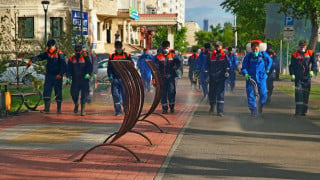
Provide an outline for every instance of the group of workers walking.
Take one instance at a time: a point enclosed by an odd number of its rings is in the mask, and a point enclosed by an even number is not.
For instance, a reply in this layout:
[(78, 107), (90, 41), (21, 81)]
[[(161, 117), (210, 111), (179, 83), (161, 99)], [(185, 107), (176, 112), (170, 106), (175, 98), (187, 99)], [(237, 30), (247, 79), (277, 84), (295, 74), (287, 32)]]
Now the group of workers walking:
[(30, 61), (27, 66), (28, 67), (33, 63), (38, 61), (47, 60), (43, 97), (44, 101), (44, 110), (39, 111), (46, 114), (50, 113), (51, 97), (52, 89), (54, 89), (55, 95), (55, 99), (57, 103), (57, 114), (62, 114), (61, 108), (63, 97), (62, 99), (62, 94), (63, 76), (66, 75), (66, 83), (69, 84), (71, 83), (71, 87), (70, 91), (74, 105), (74, 113), (78, 113), (79, 101), (79, 94), (81, 91), (81, 97), (80, 101), (81, 107), (81, 116), (85, 116), (85, 106), (88, 100), (89, 96), (90, 82), (96, 76), (93, 72), (93, 68), (95, 64), (96, 58), (93, 54), (89, 52), (87, 47), (79, 44), (75, 45), (74, 49), (75, 53), (71, 56), (67, 62), (66, 61), (63, 52), (58, 49), (56, 45), (56, 41), (52, 39), (47, 42), (47, 47), (46, 51), (34, 57)]
[[(91, 81), (95, 78), (95, 74), (97, 70), (95, 55), (91, 53), (86, 46), (79, 45), (75, 45), (75, 52), (66, 63), (64, 55), (56, 46), (56, 41), (52, 39), (47, 42), (47, 47), (46, 52), (40, 54), (32, 59), (28, 64), (29, 67), (33, 62), (47, 59), (43, 98), (45, 107), (41, 112), (46, 113), (50, 113), (51, 93), (53, 88), (55, 92), (55, 99), (57, 103), (57, 113), (61, 115), (62, 91), (63, 77), (66, 73), (66, 82), (71, 84), (71, 94), (74, 105), (74, 113), (78, 113), (79, 102), (79, 95), (81, 91), (81, 116), (85, 116), (85, 106), (89, 99), (89, 93), (92, 88)], [(215, 110), (218, 116), (224, 116), (224, 99), (225, 91), (234, 90), (236, 79), (236, 72), (238, 69), (238, 59), (231, 46), (225, 52), (220, 41), (216, 41), (212, 50), (210, 42), (205, 44), (198, 54), (196, 49), (193, 49), (193, 53), (189, 58), (189, 76), (191, 83), (194, 83), (193, 78), (195, 75), (200, 77), (203, 99), (208, 98), (210, 106), (209, 114), (214, 114)], [(250, 51), (243, 57), (241, 72), (244, 76), (246, 80), (246, 90), (249, 109), (253, 117), (262, 112), (264, 104), (271, 102), (271, 97), (274, 87), (273, 82), (275, 78), (278, 78), (279, 66), (279, 61), (270, 44), (269, 43), (266, 50), (260, 50), (261, 41), (257, 40), (253, 40), (250, 45)], [(144, 49), (143, 54), (138, 58), (137, 66), (142, 78), (144, 88), (150, 92), (151, 76), (151, 71), (145, 61), (152, 60), (157, 66), (163, 85), (161, 101), (163, 114), (167, 114), (170, 108), (171, 113), (175, 113), (176, 79), (178, 75), (177, 71), (182, 65), (181, 61), (174, 51), (170, 50), (170, 41), (163, 41), (161, 46), (158, 50), (157, 55), (152, 56), (148, 53), (148, 49)], [(295, 84), (296, 115), (306, 115), (308, 107), (308, 103), (311, 84), (311, 79), (317, 72), (317, 64), (312, 50), (306, 50), (306, 41), (299, 41), (299, 50), (293, 53), (289, 69), (292, 80)], [(123, 82), (117, 74), (111, 63), (108, 63), (108, 76), (111, 83), (111, 90), (114, 103), (115, 116), (122, 114), (125, 109), (124, 90)], [(115, 52), (109, 57), (110, 61), (117, 60), (128, 60), (133, 62), (130, 54), (124, 51), (121, 41), (115, 41)], [(258, 89), (260, 99), (257, 105), (254, 87)], [(251, 80), (255, 81), (257, 87), (250, 83)]]
[[(211, 44), (209, 43), (204, 44), (203, 50), (202, 48), (199, 55), (194, 48), (188, 62), (189, 66), (189, 76), (192, 86), (194, 76), (200, 77), (201, 85), (203, 93), (203, 99), (209, 96), (209, 103), (210, 105), (209, 114), (213, 114), (216, 109), (218, 116), (223, 116), (224, 104), (224, 97), (225, 91), (234, 90), (236, 79), (236, 72), (238, 68), (238, 60), (236, 54), (232, 52), (232, 47), (227, 48), (226, 52), (223, 50), (221, 42), (217, 41), (214, 45), (214, 49), (211, 51)], [(268, 44), (266, 50), (260, 49), (261, 41), (257, 40), (253, 40), (250, 44), (250, 50), (243, 59), (242, 63), (241, 72), (244, 76), (246, 80), (246, 91), (248, 103), (248, 106), (252, 116), (256, 116), (258, 113), (262, 113), (263, 106), (271, 102), (271, 98), (274, 86), (274, 80), (279, 78), (280, 67), (279, 64), (279, 60), (272, 48), (272, 44)], [(311, 83), (311, 79), (317, 71), (317, 64), (312, 50), (306, 50), (306, 42), (302, 40), (299, 43), (299, 50), (293, 53), (289, 69), (292, 80), (295, 82), (295, 96), (296, 108), (295, 115), (299, 116), (299, 115), (303, 116), (307, 114), (309, 96)], [(260, 97), (258, 104), (256, 98), (254, 88), (257, 88)], [(249, 82), (253, 80), (257, 87)]]

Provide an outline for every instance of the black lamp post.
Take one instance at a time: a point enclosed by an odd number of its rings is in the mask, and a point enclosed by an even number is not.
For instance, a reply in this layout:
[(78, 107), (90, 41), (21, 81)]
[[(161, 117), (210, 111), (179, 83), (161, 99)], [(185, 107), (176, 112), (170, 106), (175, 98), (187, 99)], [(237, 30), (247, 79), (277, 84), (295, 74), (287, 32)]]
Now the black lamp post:
[(81, 20), (80, 24), (81, 28), (81, 44), (83, 45), (84, 44), (83, 29), (83, 4), (82, 0), (80, 0), (80, 15), (81, 19), (79, 20)]
[(41, 0), (41, 5), (42, 3), (43, 7), (45, 14), (45, 44), (47, 41), (47, 15), (48, 7), (50, 3), (49, 1), (43, 0), (42, 2)]

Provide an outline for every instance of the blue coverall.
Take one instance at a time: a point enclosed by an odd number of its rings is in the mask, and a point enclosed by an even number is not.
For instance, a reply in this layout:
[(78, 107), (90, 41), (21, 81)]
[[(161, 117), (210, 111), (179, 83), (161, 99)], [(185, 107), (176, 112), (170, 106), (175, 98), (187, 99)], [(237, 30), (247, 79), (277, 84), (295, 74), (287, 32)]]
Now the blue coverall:
[[(54, 87), (55, 95), (56, 99), (55, 97), (56, 102), (61, 103), (63, 99), (62, 98), (62, 88), (63, 78), (62, 78), (66, 71), (66, 62), (64, 54), (58, 49), (57, 48), (54, 52), (50, 52), (50, 50), (46, 50), (46, 52), (40, 54), (34, 58), (33, 57), (32, 62), (47, 60), (46, 69), (45, 82), (44, 86), (43, 99), (46, 101), (50, 101), (51, 97), (52, 90)], [(57, 75), (59, 75), (62, 77), (59, 79), (57, 79)]]
[[(122, 81), (118, 75), (117, 74), (110, 62), (108, 63), (108, 67), (107, 74), (108, 72), (108, 77), (112, 79), (111, 87), (111, 91), (114, 103), (114, 107), (115, 109), (116, 115), (122, 113), (121, 104), (123, 105), (123, 108), (125, 108), (125, 102), (124, 98), (125, 96), (124, 87)], [(115, 53), (111, 55), (110, 56), (109, 61), (116, 60), (130, 60), (133, 64), (132, 59), (130, 54), (125, 52), (120, 52), (122, 53)]]
[(81, 98), (80, 102), (81, 104), (85, 104), (87, 102), (89, 94), (89, 84), (90, 80), (89, 79), (85, 79), (85, 75), (88, 74), (91, 76), (92, 72), (92, 64), (90, 59), (88, 55), (86, 54), (81, 53), (76, 53), (69, 58), (68, 65), (67, 77), (69, 78), (72, 77), (72, 82), (70, 91), (74, 104), (78, 104), (79, 94), (81, 90)]
[(311, 87), (311, 81), (310, 72), (313, 71), (315, 75), (317, 72), (317, 64), (314, 56), (314, 52), (312, 50), (308, 50), (305, 52), (297, 51), (292, 54), (291, 62), (289, 67), (290, 75), (295, 75), (295, 99), (296, 107), (295, 111), (296, 115), (304, 115), (307, 113), (308, 107), (309, 96)]
[(179, 59), (174, 53), (170, 52), (166, 55), (160, 52), (155, 58), (155, 62), (161, 75), (161, 77), (163, 84), (162, 98), (161, 101), (163, 111), (166, 112), (168, 109), (168, 101), (169, 103), (170, 110), (174, 111), (175, 101), (176, 91), (175, 78), (178, 77), (176, 70), (180, 68), (181, 63)]
[(153, 57), (151, 55), (147, 54), (144, 54), (140, 56), (137, 62), (137, 66), (140, 70), (140, 72), (143, 83), (144, 88), (149, 91), (150, 90), (151, 76), (151, 70), (145, 61), (148, 60), (153, 60)]
[(223, 113), (224, 105), (224, 100), (225, 82), (226, 78), (225, 76), (226, 72), (229, 72), (229, 63), (227, 57), (222, 49), (219, 51), (213, 50), (213, 52), (210, 57), (209, 55), (206, 62), (206, 71), (208, 72), (209, 80), (209, 99), (210, 105), (212, 109), (217, 105), (217, 112), (219, 113)]
[[(258, 53), (258, 57), (257, 55), (256, 58), (252, 52), (247, 54), (244, 58), (242, 65), (242, 72), (244, 75), (247, 74), (249, 75), (256, 81), (258, 88), (260, 99), (260, 106), (262, 109), (262, 106), (266, 103), (267, 99), (267, 87), (266, 83), (267, 77), (267, 72), (270, 71), (272, 64), (272, 60), (268, 54), (264, 51)], [(252, 114), (256, 114), (257, 112), (257, 108), (256, 101), (254, 93), (254, 87), (247, 80), (246, 84), (246, 88), (248, 103), (249, 108)], [(266, 67), (265, 63), (265, 60), (268, 61), (268, 65)]]
[(233, 53), (228, 53), (227, 56), (228, 56), (229, 66), (230, 67), (229, 76), (226, 80), (225, 82), (226, 86), (226, 91), (230, 90), (229, 89), (229, 84), (232, 92), (235, 86), (236, 78), (236, 74), (235, 70), (236, 72), (238, 68), (238, 61), (237, 56)]
[(190, 56), (188, 60), (189, 72), (189, 77), (191, 84), (195, 83), (193, 81), (193, 77), (195, 73), (196, 67), (196, 66), (198, 59), (199, 55), (196, 53), (194, 53), (194, 54)]
[(208, 57), (209, 55), (210, 57), (210, 51), (202, 51), (199, 56), (196, 66), (196, 70), (200, 71), (200, 77), (202, 88), (203, 93), (203, 97), (206, 97), (208, 94), (208, 82), (207, 84), (208, 75), (206, 71), (206, 61)]

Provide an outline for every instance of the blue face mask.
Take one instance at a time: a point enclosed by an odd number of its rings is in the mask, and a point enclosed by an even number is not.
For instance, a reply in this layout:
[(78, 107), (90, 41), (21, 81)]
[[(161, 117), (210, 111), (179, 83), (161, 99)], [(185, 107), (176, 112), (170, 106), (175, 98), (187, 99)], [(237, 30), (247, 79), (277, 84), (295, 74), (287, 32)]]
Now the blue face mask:
[(260, 52), (252, 52), (255, 58), (256, 57), (257, 57), (259, 53)]
[(163, 49), (163, 53), (166, 54), (170, 53), (169, 52), (169, 50), (167, 49)]

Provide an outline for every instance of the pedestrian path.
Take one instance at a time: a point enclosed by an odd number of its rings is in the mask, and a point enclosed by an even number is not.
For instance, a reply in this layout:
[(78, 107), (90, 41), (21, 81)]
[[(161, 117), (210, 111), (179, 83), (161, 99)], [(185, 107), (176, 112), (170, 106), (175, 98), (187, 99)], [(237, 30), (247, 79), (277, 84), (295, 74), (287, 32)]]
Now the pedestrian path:
[[(254, 118), (250, 116), (245, 95), (245, 85), (243, 80), (238, 80), (235, 93), (227, 93), (225, 99), (225, 117), (212, 116), (208, 114), (209, 106), (205, 101), (201, 103), (184, 127), (183, 134), (179, 135), (178, 139), (174, 145), (155, 179), (160, 180), (219, 179), (312, 179), (316, 180), (320, 179), (320, 124), (314, 123), (320, 121), (320, 111), (310, 110), (307, 117), (294, 117), (294, 98), (276, 90), (275, 91), (270, 105), (265, 105), (263, 115), (259, 118)], [(282, 85), (290, 85), (289, 82), (276, 82), (276, 87), (280, 83), (286, 83)]]
[[(195, 109), (201, 93), (190, 90), (187, 79), (180, 79), (178, 85), (176, 110), (175, 114), (170, 114), (166, 115), (172, 124), (170, 125), (165, 121), (157, 116), (153, 116), (148, 119), (158, 124), (166, 133), (159, 133), (155, 127), (143, 122), (138, 122), (134, 129), (143, 133), (151, 140), (154, 145), (149, 146), (147, 141), (140, 136), (128, 133), (118, 140), (116, 143), (126, 146), (136, 153), (143, 162), (138, 164), (134, 158), (127, 152), (119, 148), (113, 147), (102, 147), (93, 151), (85, 158), (83, 162), (78, 163), (73, 161), (80, 158), (83, 153), (92, 146), (102, 142), (107, 137), (118, 130), (122, 122), (123, 116), (114, 116), (112, 100), (110, 92), (105, 92), (97, 93), (93, 102), (87, 106), (87, 115), (82, 117), (78, 114), (73, 113), (73, 106), (71, 100), (64, 101), (62, 106), (63, 114), (59, 115), (53, 113), (48, 115), (37, 112), (30, 112), (0, 120), (0, 179), (45, 179), (49, 178), (62, 179), (153, 179), (161, 166), (177, 136), (187, 120)], [(152, 98), (152, 94), (147, 94), (144, 111), (147, 111), (150, 106)], [(55, 103), (51, 107), (51, 111), (55, 113)], [(160, 105), (157, 112), (161, 112)]]

